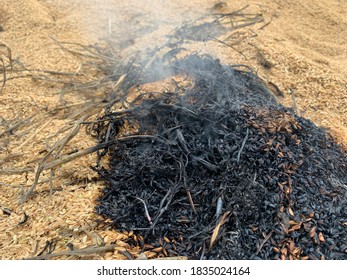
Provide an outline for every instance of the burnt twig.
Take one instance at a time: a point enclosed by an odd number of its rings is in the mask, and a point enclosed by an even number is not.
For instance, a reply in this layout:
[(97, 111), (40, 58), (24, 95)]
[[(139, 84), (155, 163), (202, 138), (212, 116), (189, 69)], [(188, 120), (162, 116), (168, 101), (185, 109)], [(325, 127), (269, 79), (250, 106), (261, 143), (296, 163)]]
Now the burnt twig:
[(245, 145), (248, 138), (249, 132), (249, 128), (247, 128), (246, 136), (244, 138), (240, 149), (237, 156), (237, 162), (241, 161), (240, 160), (240, 157)]

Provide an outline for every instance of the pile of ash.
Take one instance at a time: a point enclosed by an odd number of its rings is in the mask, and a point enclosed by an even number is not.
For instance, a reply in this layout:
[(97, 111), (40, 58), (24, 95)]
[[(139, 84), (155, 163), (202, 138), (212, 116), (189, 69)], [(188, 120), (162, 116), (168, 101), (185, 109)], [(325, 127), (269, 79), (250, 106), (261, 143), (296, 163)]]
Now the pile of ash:
[(308, 120), (295, 115), (293, 111), (278, 104), (264, 85), (255, 75), (227, 66), (208, 56), (191, 55), (171, 63), (166, 70), (190, 80), (189, 86), (176, 83), (175, 90), (156, 92), (142, 92), (133, 97), (131, 87), (144, 82), (140, 76), (127, 76), (121, 97), (112, 104), (124, 104), (121, 109), (109, 105), (95, 127), (100, 143), (111, 142), (106, 150), (99, 154), (99, 161), (109, 161), (107, 168), (99, 166), (98, 171), (106, 186), (99, 200), (96, 212), (113, 221), (113, 226), (118, 230), (132, 231), (136, 233), (128, 240), (130, 244), (141, 246), (143, 250), (155, 250), (159, 256), (187, 256), (192, 259), (347, 259), (347, 158), (345, 153), (326, 132)]

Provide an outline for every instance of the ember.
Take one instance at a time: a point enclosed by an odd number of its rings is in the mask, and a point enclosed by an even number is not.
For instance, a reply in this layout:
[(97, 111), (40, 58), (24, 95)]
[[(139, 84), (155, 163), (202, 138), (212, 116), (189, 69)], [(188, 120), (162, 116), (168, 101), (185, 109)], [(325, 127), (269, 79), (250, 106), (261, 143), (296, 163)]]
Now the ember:
[(146, 83), (146, 77), (135, 69), (130, 72), (139, 74), (125, 77), (123, 96), (118, 101), (123, 103), (122, 109), (109, 106), (95, 129), (101, 143), (110, 143), (105, 151), (99, 155), (99, 161), (104, 161), (106, 152), (110, 155), (108, 169), (99, 164), (98, 172), (107, 183), (97, 208), (98, 213), (112, 220), (115, 228), (119, 230), (134, 231), (130, 243), (155, 252), (160, 256), (187, 256), (193, 259), (347, 259), (347, 155), (330, 137), (325, 131), (317, 127), (310, 121), (295, 115), (293, 111), (277, 103), (270, 92), (255, 75), (224, 65), (208, 56), (190, 55), (167, 66), (167, 71), (194, 81), (182, 86), (176, 82), (176, 90), (160, 92), (140, 92), (136, 98), (127, 99), (132, 86)]

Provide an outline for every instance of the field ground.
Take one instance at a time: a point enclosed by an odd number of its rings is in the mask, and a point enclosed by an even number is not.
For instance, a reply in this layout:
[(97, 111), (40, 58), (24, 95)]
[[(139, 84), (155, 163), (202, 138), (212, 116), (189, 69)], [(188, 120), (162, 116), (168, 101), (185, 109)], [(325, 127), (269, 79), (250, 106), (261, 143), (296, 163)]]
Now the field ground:
[[(159, 5), (162, 1), (136, 0), (129, 1), (109, 0), (96, 1), (88, 0), (3, 0), (0, 4), (0, 42), (11, 49), (13, 59), (17, 59), (30, 69), (77, 73), (83, 63), (80, 58), (62, 50), (54, 40), (84, 44), (95, 44), (106, 38), (109, 33), (116, 33), (115, 38), (131, 33), (133, 26), (145, 26), (154, 15), (159, 26), (164, 31), (187, 17), (192, 18), (207, 12), (230, 12), (249, 4), (248, 11), (261, 14), (265, 22), (246, 29), (255, 36), (235, 47), (238, 51), (217, 42), (208, 42), (199, 50), (219, 58), (223, 63), (234, 64), (240, 63), (252, 66), (265, 81), (278, 87), (279, 101), (290, 107), (296, 102), (296, 109), (301, 116), (311, 119), (319, 126), (326, 127), (340, 145), (347, 146), (347, 2), (343, 0), (314, 0), (310, 1), (262, 0), (255, 2), (226, 0), (224, 5), (215, 5), (217, 1), (195, 0), (183, 5), (184, 1), (172, 1), (164, 6)], [(29, 257), (42, 250), (47, 241), (56, 240), (56, 251), (66, 250), (69, 242), (77, 248), (83, 248), (91, 245), (116, 244), (116, 250), (98, 255), (79, 257), (91, 259), (126, 259), (124, 255), (118, 252), (125, 248), (136, 257), (138, 250), (123, 242), (133, 233), (119, 233), (107, 228), (98, 227), (94, 220), (101, 219), (94, 214), (95, 200), (103, 186), (96, 180), (97, 176), (89, 167), (95, 163), (95, 155), (89, 155), (66, 164), (56, 170), (51, 193), (49, 183), (50, 171), (43, 172), (35, 193), (26, 203), (19, 205), (18, 200), (22, 189), (27, 190), (34, 180), (34, 171), (12, 174), (9, 169), (22, 169), (41, 158), (57, 138), (54, 134), (70, 122), (63, 114), (49, 115), (54, 108), (84, 101), (86, 97), (77, 94), (63, 95), (59, 84), (28, 78), (9, 79), (0, 97), (0, 187), (0, 207), (11, 209), (12, 215), (0, 214), (0, 255), (2, 259), (19, 259)], [(95, 145), (94, 139), (82, 130), (68, 144), (66, 153), (76, 149), (81, 150)], [(26, 124), (12, 134), (1, 135), (5, 131), (29, 117)], [(8, 56), (6, 47), (0, 47), (0, 57), (5, 60)], [(29, 220), (23, 224), (24, 213), (29, 216)], [(156, 257), (155, 253), (149, 253), (148, 257)], [(61, 256), (61, 260), (75, 257)]]

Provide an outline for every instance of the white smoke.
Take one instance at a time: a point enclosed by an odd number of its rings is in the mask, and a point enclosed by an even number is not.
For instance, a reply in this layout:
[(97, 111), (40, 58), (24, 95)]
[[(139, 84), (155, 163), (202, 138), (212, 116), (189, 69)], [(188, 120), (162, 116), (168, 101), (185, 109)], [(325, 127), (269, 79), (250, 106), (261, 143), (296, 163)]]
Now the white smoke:
[(204, 0), (183, 1), (179, 0), (75, 0), (71, 1), (66, 0), (66, 7), (71, 7), (71, 9), (79, 9), (83, 14), (82, 23), (86, 28), (86, 37), (88, 33), (92, 36), (99, 35), (100, 38), (110, 34), (119, 35), (126, 37), (138, 33), (150, 32), (154, 29), (171, 29), (178, 26), (184, 22), (193, 20), (204, 14), (209, 7), (214, 4), (212, 1)]
[[(180, 0), (74, 0), (70, 1), (66, 0), (67, 7), (70, 7), (71, 13), (76, 13), (79, 9), (82, 16), (75, 19), (83, 28), (83, 34), (89, 43), (96, 43), (101, 40), (106, 42), (114, 51), (118, 58), (126, 64), (129, 61), (137, 60), (149, 66), (145, 69), (150, 69), (150, 75), (156, 76), (167, 70), (160, 62), (154, 60), (158, 57), (154, 57), (153, 50), (160, 50), (154, 55), (159, 57), (164, 55), (170, 51), (172, 47), (165, 47), (176, 29), (187, 23), (191, 23), (198, 19), (211, 13), (211, 8), (217, 1), (201, 0), (184, 1)], [(180, 48), (182, 45), (176, 44), (173, 48)], [(205, 48), (206, 46), (203, 42), (201, 45)], [(194, 45), (190, 43), (189, 48)], [(187, 52), (192, 52), (195, 50), (190, 50)]]

